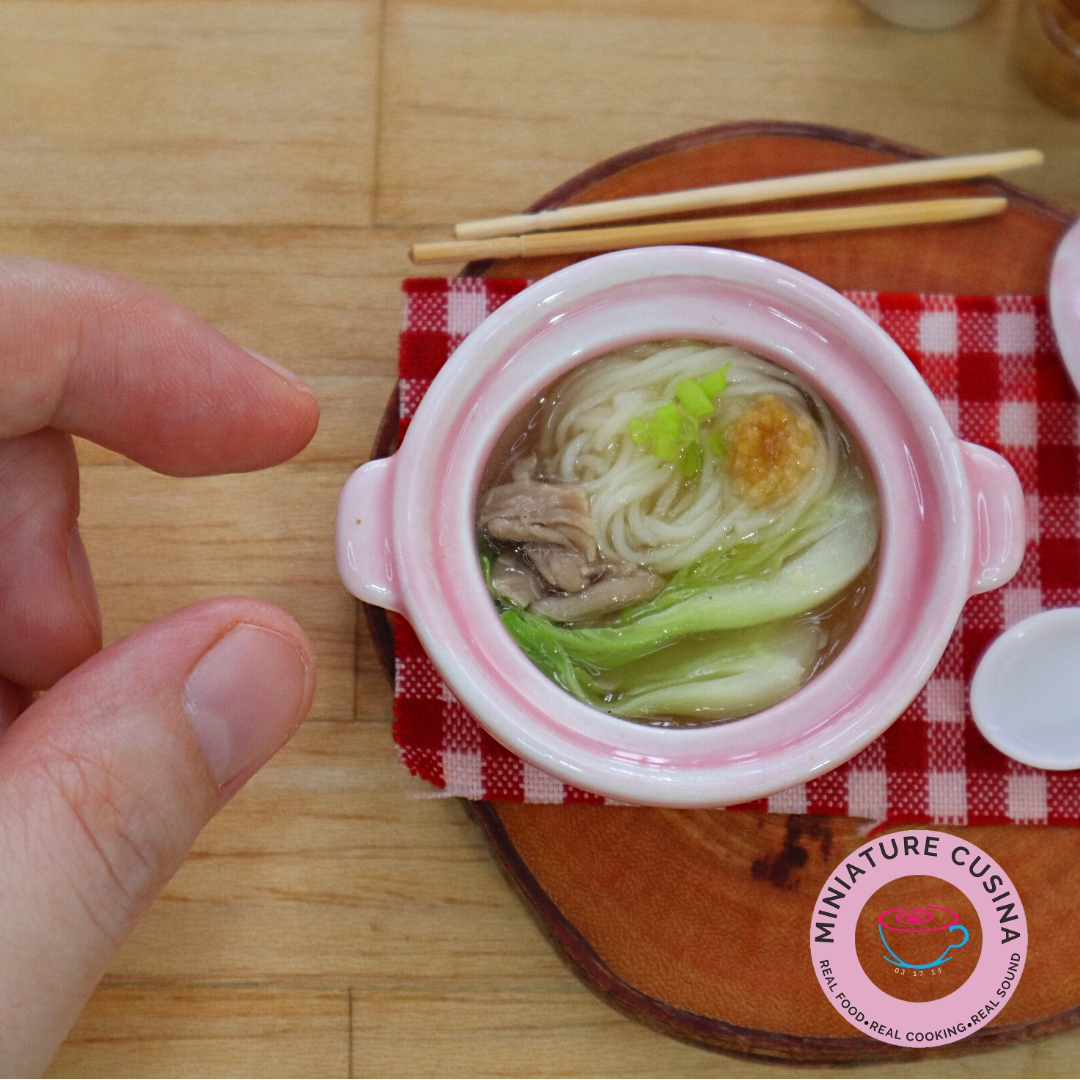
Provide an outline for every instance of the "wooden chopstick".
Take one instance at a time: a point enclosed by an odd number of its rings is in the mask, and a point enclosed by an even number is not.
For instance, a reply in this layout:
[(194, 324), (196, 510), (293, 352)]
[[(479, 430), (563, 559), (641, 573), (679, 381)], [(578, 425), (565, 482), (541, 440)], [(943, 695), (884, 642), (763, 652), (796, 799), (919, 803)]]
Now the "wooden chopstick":
[(642, 225), (543, 233), (476, 240), (424, 243), (413, 245), (409, 257), (416, 263), (496, 258), (500, 259), (588, 252), (600, 252), (633, 247), (668, 244), (697, 243), (749, 238), (944, 222), (994, 215), (1005, 209), (1008, 200), (1000, 197), (974, 197), (877, 204), (840, 208), (725, 217)]
[(1034, 148), (1012, 151), (881, 165), (759, 180), (565, 207), (553, 210), (459, 223), (454, 228), (454, 237), (459, 240), (489, 238), (716, 207), (746, 204), (787, 198), (990, 175), (1043, 163), (1044, 155)]

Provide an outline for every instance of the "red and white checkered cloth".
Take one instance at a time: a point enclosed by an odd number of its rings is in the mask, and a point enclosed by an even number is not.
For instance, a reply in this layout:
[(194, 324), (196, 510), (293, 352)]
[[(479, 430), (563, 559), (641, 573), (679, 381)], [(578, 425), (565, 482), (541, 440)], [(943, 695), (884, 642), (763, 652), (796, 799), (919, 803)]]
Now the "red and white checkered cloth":
[[(1048, 772), (1024, 766), (990, 747), (972, 723), (968, 701), (970, 679), (983, 650), (1003, 629), (1044, 608), (1080, 605), (1080, 406), (1055, 348), (1044, 299), (1020, 296), (970, 297), (859, 292), (846, 294), (898, 342), (927, 381), (959, 437), (996, 449), (1014, 465), (1026, 493), (1029, 530), (1027, 553), (1019, 573), (1005, 588), (969, 599), (943, 657), (926, 687), (893, 726), (852, 760), (816, 780), (732, 809), (810, 814), (842, 814), (887, 821), (981, 824), (998, 823), (1080, 825), (1080, 771)], [(538, 802), (604, 802), (524, 763), (485, 733), (445, 687), (406, 621), (398, 619), (395, 638), (397, 667), (394, 735), (403, 765), (450, 794), (468, 798)], [(460, 342), (487, 315), (527, 285), (525, 280), (425, 279), (404, 282), (405, 307), (399, 359), (401, 435), (435, 374)]]

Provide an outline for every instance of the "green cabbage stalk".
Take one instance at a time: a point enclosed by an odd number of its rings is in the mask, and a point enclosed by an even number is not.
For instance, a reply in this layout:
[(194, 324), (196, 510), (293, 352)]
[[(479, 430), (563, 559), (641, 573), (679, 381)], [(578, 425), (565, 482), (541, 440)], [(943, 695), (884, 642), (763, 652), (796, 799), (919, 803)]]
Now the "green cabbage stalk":
[[(594, 707), (623, 716), (693, 715), (706, 720), (755, 711), (789, 695), (799, 686), (813, 660), (819, 628), (797, 617), (828, 602), (850, 584), (868, 564), (877, 546), (878, 528), (874, 502), (866, 493), (840, 481), (786, 533), (746, 542), (706, 557), (677, 573), (657, 597), (625, 610), (616, 626), (582, 628), (555, 624), (496, 598), (504, 625), (534, 663), (571, 694)], [(633, 671), (619, 671), (636, 660)]]

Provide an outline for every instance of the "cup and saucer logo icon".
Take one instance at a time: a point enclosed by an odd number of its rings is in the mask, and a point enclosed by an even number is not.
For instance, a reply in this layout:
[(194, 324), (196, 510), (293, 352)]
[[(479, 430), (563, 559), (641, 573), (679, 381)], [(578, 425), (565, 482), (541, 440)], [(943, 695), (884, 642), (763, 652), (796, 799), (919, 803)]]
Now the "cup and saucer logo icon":
[[(970, 939), (970, 932), (959, 920), (957, 913), (946, 908), (932, 905), (923, 908), (891, 908), (881, 912), (877, 920), (879, 934), (886, 951), (883, 960), (909, 970), (927, 970), (939, 967), (953, 958), (952, 953), (966, 945)], [(938, 944), (945, 944), (941, 954), (928, 962), (915, 963), (903, 958), (898, 952), (912, 955), (904, 945), (910, 946), (914, 940), (909, 935), (934, 933), (944, 930), (947, 936), (944, 942), (940, 937), (933, 940), (935, 949)], [(953, 940), (948, 940), (957, 932), (963, 936)], [(890, 944), (889, 937), (894, 937), (897, 948)], [(923, 944), (926, 939), (919, 939), (918, 944)]]

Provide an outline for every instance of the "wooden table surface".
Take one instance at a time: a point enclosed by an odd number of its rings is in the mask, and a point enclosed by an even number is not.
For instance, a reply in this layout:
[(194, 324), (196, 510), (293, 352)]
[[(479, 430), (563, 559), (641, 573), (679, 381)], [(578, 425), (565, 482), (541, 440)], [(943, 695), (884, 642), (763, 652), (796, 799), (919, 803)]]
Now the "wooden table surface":
[[(332, 559), (332, 521), (338, 488), (367, 452), (394, 378), (400, 291), (408, 243), (445, 236), (453, 220), (517, 210), (596, 160), (652, 140), (717, 122), (770, 117), (852, 126), (948, 155), (1038, 145), (1049, 162), (1019, 182), (1063, 205), (1080, 211), (1080, 124), (1043, 106), (1015, 75), (1009, 58), (1015, 2), (993, 2), (977, 20), (957, 30), (922, 35), (885, 26), (844, 0), (1, 0), (0, 26), (0, 250), (104, 266), (168, 293), (244, 345), (285, 362), (317, 387), (324, 417), (314, 442), (292, 462), (262, 474), (187, 480), (161, 478), (113, 454), (82, 444), (82, 531), (99, 586), (107, 641), (188, 602), (226, 592), (255, 594), (291, 610), (315, 642), (321, 677), (313, 712), (296, 737), (214, 822), (121, 952), (51, 1067), (54, 1075), (424, 1075), (815, 1076), (821, 1073), (746, 1062), (683, 1046), (630, 1023), (590, 996), (561, 965), (502, 881), (458, 804), (425, 795), (396, 763), (390, 733), (391, 698), (353, 601), (338, 583)], [(1073, 1076), (1080, 1032), (1026, 1046), (939, 1062), (862, 1069), (859, 1076)]]

